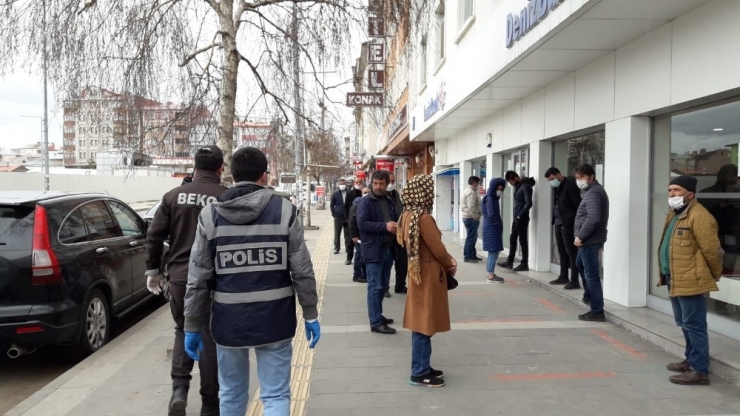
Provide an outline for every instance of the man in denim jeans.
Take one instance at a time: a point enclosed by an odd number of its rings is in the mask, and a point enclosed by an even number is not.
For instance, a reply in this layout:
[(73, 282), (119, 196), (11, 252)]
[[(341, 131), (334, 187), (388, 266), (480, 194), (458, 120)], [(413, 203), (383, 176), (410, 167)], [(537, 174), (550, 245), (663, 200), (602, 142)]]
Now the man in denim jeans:
[(584, 274), (586, 285), (583, 301), (590, 304), (590, 311), (578, 316), (579, 320), (605, 322), (603, 292), (600, 276), (599, 253), (607, 239), (607, 227), (609, 215), (609, 200), (606, 192), (603, 187), (595, 178), (595, 169), (589, 164), (585, 164), (578, 167), (575, 172), (577, 186), (584, 192), (582, 201), (577, 210), (574, 228), (575, 240), (573, 244), (578, 248), (577, 265), (580, 272)]
[(667, 285), (676, 323), (682, 329), (686, 344), (685, 358), (682, 362), (668, 364), (667, 369), (681, 374), (670, 376), (669, 381), (676, 384), (689, 385), (697, 385), (708, 384), (709, 352), (707, 322), (707, 301), (705, 295), (710, 292), (719, 290), (716, 283), (720, 278), (722, 270), (722, 251), (718, 234), (718, 225), (714, 217), (695, 198), (697, 179), (689, 176), (682, 176), (672, 179), (668, 188), (670, 211), (667, 215), (659, 251), (660, 281), (657, 286)]
[(370, 325), (372, 332), (384, 334), (395, 334), (396, 330), (388, 326), (393, 320), (384, 317), (382, 306), (385, 292), (389, 290), (390, 275), (394, 260), (398, 214), (395, 204), (386, 192), (390, 179), (389, 171), (380, 170), (373, 173), (372, 178), (372, 191), (365, 197), (361, 198), (358, 209), (357, 220), (360, 233), (362, 256), (366, 266), (367, 280), (367, 300)]
[(468, 180), (468, 186), (464, 189), (461, 201), (461, 217), (466, 229), (466, 237), (463, 256), (465, 262), (471, 262), (476, 263), (483, 258), (477, 257), (476, 245), (478, 234), (478, 230), (482, 214), (481, 205), (481, 200), (478, 194), (478, 187), (480, 184), (480, 178), (476, 176), (471, 176)]

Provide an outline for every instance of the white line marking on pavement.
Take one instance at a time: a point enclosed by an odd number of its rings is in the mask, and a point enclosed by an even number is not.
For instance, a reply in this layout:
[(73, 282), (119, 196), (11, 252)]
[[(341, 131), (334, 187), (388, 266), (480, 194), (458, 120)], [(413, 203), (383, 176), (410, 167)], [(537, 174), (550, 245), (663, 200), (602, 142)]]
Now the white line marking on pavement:
[[(606, 327), (609, 323), (602, 323), (575, 321), (539, 321), (537, 322), (491, 322), (469, 323), (451, 323), (452, 330), (498, 330), (521, 329), (572, 329), (583, 328)], [(369, 325), (349, 325), (345, 326), (321, 326), (322, 333), (352, 333), (369, 332)], [(393, 327), (399, 331), (409, 331), (397, 326)]]

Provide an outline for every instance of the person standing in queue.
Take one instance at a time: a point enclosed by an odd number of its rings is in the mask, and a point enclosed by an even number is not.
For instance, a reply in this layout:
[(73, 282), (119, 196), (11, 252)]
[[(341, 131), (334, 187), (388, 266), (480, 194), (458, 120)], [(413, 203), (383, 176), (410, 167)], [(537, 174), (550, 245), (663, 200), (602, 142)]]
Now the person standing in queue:
[[(352, 206), (349, 212), (350, 235), (355, 246), (354, 257), (353, 281), (359, 283), (367, 283), (367, 277), (366, 268), (361, 253), (361, 245), (360, 234), (357, 222), (357, 211), (361, 198), (355, 198)], [(361, 192), (363, 197), (370, 193), (370, 188), (365, 187)]]
[(320, 337), (320, 326), (318, 320), (316, 281), (310, 254), (306, 245), (295, 207), (280, 194), (267, 188), (267, 159), (263, 152), (253, 147), (245, 147), (237, 150), (232, 157), (231, 172), (236, 184), (201, 211), (190, 260), (185, 306), (185, 349), (192, 359), (198, 359), (204, 344), (199, 329), (208, 323), (199, 312), (206, 305), (212, 304), (210, 327), (217, 346), (220, 389), (220, 410), (222, 416), (243, 416), (247, 412), (250, 371), (249, 350), (254, 348), (261, 396), (265, 416), (288, 416), (290, 412), (291, 394), (290, 388), (292, 343), (297, 328), (296, 297), (302, 309), (306, 337), (310, 341), (309, 348), (314, 348)]
[[(394, 292), (398, 294), (407, 294), (407, 289), (406, 280), (407, 276), (408, 262), (406, 250), (396, 242), (395, 247), (395, 260), (394, 262), (395, 278)], [(399, 218), (403, 210), (403, 205), (401, 200), (401, 196), (395, 184), (395, 176), (393, 172), (389, 172), (390, 178), (390, 182), (386, 190), (394, 205)], [(390, 297), (389, 291), (385, 291), (384, 297)]]
[[(166, 266), (169, 273), (170, 287), (170, 305), (175, 325), (175, 339), (173, 350), (171, 376), (173, 384), (173, 390), (169, 405), (169, 416), (185, 416), (188, 394), (194, 362), (185, 352), (184, 341), (184, 300), (188, 275), (188, 265), (198, 222), (198, 216), (202, 208), (222, 195), (227, 189), (220, 184), (220, 178), (223, 171), (223, 153), (217, 146), (209, 145), (199, 148), (194, 157), (195, 171), (192, 181), (185, 183), (165, 194), (147, 232), (147, 254), (146, 265), (147, 287), (153, 294), (160, 294), (164, 287), (162, 256), (165, 242), (169, 237), (170, 251)], [(219, 414), (219, 391), (216, 348), (207, 325), (203, 325), (200, 329), (204, 343), (204, 349), (199, 362), (201, 387), (200, 392), (202, 401), (201, 416), (215, 416)], [(208, 322), (210, 305), (205, 305), (199, 312), (204, 315), (203, 322)]]
[[(365, 187), (364, 182), (361, 178), (357, 177), (353, 179), (353, 187), (347, 191), (344, 206), (345, 218), (347, 218), (349, 223), (351, 220), (350, 211), (352, 208), (355, 200), (363, 196), (363, 190)], [(353, 242), (348, 246), (347, 257), (344, 265), (352, 265), (353, 259), (357, 259), (356, 250), (356, 244)], [(351, 224), (350, 227), (350, 240), (352, 240), (352, 235)]]

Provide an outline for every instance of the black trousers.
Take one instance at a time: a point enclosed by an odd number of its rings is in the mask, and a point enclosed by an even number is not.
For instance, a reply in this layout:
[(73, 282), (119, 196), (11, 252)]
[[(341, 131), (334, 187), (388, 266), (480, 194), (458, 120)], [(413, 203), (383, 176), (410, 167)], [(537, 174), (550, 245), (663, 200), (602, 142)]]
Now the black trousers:
[(561, 225), (555, 225), (555, 236), (560, 259), (560, 279), (569, 280), (569, 268), (570, 270), (570, 281), (575, 284), (579, 284), (578, 278), (579, 274), (576, 262), (578, 252), (578, 248), (573, 243), (575, 239), (573, 228), (565, 227)]
[[(186, 354), (184, 346), (184, 299), (186, 288), (186, 281), (177, 282), (170, 282), (171, 296), (170, 305), (175, 325), (175, 339), (173, 350), (171, 376), (173, 383), (173, 388), (180, 387), (189, 388), (192, 377), (191, 373), (195, 362)], [(203, 404), (219, 404), (219, 390), (216, 345), (212, 337), (209, 326), (210, 322), (210, 307), (203, 319), (204, 324), (201, 333), (204, 345), (204, 350), (200, 352), (199, 366), (201, 387), (200, 392)]]
[(519, 220), (514, 220), (511, 227), (510, 242), (510, 251), (507, 260), (508, 263), (513, 263), (515, 259), (517, 248), (517, 241), (521, 245), (522, 251), (522, 264), (528, 264), (528, 256), (529, 252), (528, 241), (528, 227), (530, 220), (528, 219), (521, 219)]
[(395, 245), (395, 261), (394, 265), (395, 269), (395, 290), (401, 289), (406, 287), (407, 283), (408, 262), (408, 258), (406, 249), (396, 242)]
[(348, 259), (352, 259), (354, 252), (354, 244), (351, 239), (349, 233), (349, 227), (347, 222), (342, 218), (334, 217), (334, 250), (339, 252), (340, 248), (340, 237), (343, 231), (344, 235), (344, 244)]

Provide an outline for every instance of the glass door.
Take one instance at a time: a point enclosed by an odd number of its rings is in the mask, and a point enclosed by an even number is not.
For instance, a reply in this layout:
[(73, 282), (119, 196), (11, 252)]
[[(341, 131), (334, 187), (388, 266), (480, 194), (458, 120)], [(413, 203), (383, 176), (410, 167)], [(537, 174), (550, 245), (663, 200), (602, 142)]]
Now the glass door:
[[(521, 177), (528, 176), (529, 152), (529, 148), (521, 148), (503, 156), (503, 170), (500, 177), (504, 178), (506, 172), (510, 170), (515, 172)], [(508, 255), (508, 244), (513, 218), (513, 188), (508, 185), (501, 199), (501, 209), (504, 228), (503, 237), (505, 249), (503, 256)]]

